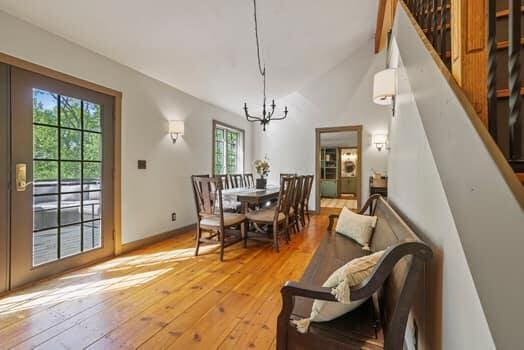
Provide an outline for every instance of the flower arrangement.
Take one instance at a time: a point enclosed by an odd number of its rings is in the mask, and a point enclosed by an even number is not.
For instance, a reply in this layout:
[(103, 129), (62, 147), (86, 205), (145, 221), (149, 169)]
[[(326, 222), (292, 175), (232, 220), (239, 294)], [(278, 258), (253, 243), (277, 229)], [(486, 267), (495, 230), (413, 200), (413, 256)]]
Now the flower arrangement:
[(259, 174), (262, 179), (269, 174), (270, 170), (270, 166), (269, 162), (267, 158), (266, 158), (262, 160), (256, 160), (254, 163), (255, 168), (257, 173)]

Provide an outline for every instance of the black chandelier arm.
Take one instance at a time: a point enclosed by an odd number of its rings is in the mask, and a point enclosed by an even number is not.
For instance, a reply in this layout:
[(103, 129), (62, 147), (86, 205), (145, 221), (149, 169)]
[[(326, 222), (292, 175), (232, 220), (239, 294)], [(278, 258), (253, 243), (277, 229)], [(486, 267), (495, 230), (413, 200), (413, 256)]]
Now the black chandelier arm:
[(273, 115), (274, 114), (276, 105), (275, 104), (273, 99), (273, 102), (271, 106), (272, 108), (271, 112), (269, 116), (271, 118)]
[(246, 115), (247, 120), (250, 122), (259, 122), (263, 120), (262, 118), (256, 117), (250, 115)]
[(286, 106), (284, 111), (284, 115), (281, 117), (271, 118), (271, 120), (283, 120), (287, 118), (288, 110), (287, 111), (287, 106)]
[(253, 122), (262, 121), (262, 119), (258, 117), (252, 116), (247, 113), (247, 111), (245, 111), (245, 115), (247, 119), (249, 122)]

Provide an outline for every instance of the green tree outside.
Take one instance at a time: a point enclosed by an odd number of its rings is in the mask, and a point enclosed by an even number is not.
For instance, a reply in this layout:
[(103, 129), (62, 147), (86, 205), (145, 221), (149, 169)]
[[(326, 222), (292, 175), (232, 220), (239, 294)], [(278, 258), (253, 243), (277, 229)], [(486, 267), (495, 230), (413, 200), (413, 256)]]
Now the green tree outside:
[[(82, 152), (82, 135), (83, 137), (83, 160), (101, 161), (102, 135), (90, 131), (101, 132), (101, 106), (87, 101), (83, 101), (83, 126), (82, 122), (82, 101), (73, 97), (61, 96), (43, 90), (33, 89), (33, 121), (38, 124), (33, 126), (33, 132), (34, 158), (41, 159), (34, 162), (34, 177), (36, 181), (56, 181), (58, 177), (58, 159), (61, 159), (61, 180), (80, 180), (82, 176), (81, 172)], [(101, 179), (101, 163), (83, 162), (83, 177), (85, 181)], [(60, 105), (60, 125), (58, 125), (58, 111)], [(58, 145), (59, 136), (61, 145), (59, 152)]]

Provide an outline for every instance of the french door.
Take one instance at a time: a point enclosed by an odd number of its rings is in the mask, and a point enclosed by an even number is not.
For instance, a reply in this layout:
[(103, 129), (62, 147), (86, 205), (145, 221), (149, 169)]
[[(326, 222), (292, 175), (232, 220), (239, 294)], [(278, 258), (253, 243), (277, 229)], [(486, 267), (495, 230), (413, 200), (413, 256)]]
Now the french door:
[(114, 98), (108, 96), (20, 69), (11, 67), (10, 74), (11, 116), (11, 175), (10, 284), (11, 288), (112, 255), (114, 250), (113, 233), (113, 130)]

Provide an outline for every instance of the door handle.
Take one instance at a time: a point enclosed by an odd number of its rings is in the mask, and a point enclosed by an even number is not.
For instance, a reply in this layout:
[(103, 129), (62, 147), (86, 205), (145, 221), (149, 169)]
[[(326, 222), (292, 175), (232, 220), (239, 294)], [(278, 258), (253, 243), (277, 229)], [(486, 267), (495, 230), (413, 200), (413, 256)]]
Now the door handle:
[(27, 182), (26, 179), (27, 167), (25, 163), (19, 163), (17, 164), (16, 165), (16, 189), (18, 192), (22, 192), (26, 190), (29, 185), (33, 183), (31, 182)]

